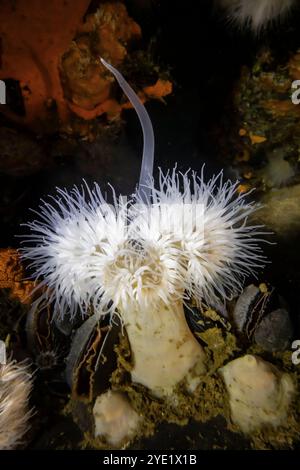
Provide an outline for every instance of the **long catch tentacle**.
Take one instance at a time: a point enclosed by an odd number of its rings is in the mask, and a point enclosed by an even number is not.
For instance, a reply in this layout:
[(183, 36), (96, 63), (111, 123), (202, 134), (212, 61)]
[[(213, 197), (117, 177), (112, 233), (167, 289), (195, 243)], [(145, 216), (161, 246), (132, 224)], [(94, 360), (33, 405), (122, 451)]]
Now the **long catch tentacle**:
[(148, 188), (150, 182), (153, 174), (154, 154), (154, 134), (152, 124), (149, 116), (144, 106), (137, 95), (124, 78), (120, 72), (102, 58), (100, 58), (101, 63), (113, 74), (121, 88), (128, 98), (133, 106), (139, 118), (143, 133), (143, 152), (141, 169), (138, 190), (139, 195), (143, 200), (147, 200), (150, 194), (150, 190)]

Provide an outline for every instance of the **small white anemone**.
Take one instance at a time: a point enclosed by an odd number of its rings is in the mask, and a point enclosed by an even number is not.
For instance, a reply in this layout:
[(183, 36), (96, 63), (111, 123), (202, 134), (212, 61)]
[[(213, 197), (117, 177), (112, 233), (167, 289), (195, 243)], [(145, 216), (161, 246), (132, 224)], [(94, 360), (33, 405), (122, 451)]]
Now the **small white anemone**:
[(221, 7), (225, 8), (228, 12), (230, 20), (242, 26), (250, 26), (255, 31), (259, 31), (267, 26), (271, 22), (280, 18), (287, 14), (297, 1), (294, 0), (217, 0)]
[(25, 362), (10, 361), (6, 364), (0, 364), (0, 450), (9, 450), (17, 448), (24, 440), (25, 435), (29, 428), (29, 421), (33, 412), (29, 409), (29, 398), (33, 384), (32, 375), (29, 370), (29, 365)]
[(180, 254), (170, 241), (163, 239), (156, 243), (151, 240), (139, 239), (135, 238), (131, 239), (125, 239), (124, 242), (114, 254), (114, 256), (106, 263), (103, 278), (103, 287), (105, 291), (105, 296), (112, 299), (114, 305), (124, 310), (133, 306), (138, 306), (141, 310), (152, 306), (154, 309), (161, 300), (167, 305), (182, 296), (182, 278), (180, 272)]

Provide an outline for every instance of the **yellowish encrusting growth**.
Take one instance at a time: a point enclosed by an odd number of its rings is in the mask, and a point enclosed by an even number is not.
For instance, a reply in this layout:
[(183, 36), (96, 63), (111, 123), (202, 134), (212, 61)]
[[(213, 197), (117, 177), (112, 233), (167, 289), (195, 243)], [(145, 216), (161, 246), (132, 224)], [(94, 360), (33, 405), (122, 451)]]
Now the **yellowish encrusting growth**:
[(243, 432), (247, 434), (267, 426), (277, 427), (283, 424), (288, 415), (289, 408), (296, 391), (296, 387), (291, 376), (288, 373), (282, 372), (273, 365), (254, 355), (246, 355), (230, 362), (220, 369), (220, 373), (224, 380), (228, 392), (231, 412), (231, 419)]
[(29, 408), (29, 398), (32, 387), (32, 376), (26, 363), (18, 363), (14, 361), (9, 361), (8, 363), (0, 366), (0, 450), (6, 450), (15, 449), (22, 443), (29, 428), (29, 422), (32, 412)]

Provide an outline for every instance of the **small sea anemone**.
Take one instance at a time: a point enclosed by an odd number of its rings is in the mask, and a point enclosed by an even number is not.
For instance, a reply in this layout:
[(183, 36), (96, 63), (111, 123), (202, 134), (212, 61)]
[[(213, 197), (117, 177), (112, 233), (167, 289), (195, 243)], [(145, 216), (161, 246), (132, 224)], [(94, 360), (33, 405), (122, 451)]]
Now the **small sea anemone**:
[(228, 15), (231, 21), (242, 26), (250, 26), (255, 31), (259, 31), (267, 26), (271, 22), (286, 15), (291, 9), (295, 3), (295, 0), (217, 0), (220, 6), (228, 11)]
[(173, 265), (177, 274), (177, 285), (182, 296), (183, 291), (198, 301), (204, 300), (210, 304), (219, 299), (227, 300), (241, 291), (246, 276), (263, 266), (265, 259), (257, 242), (262, 242), (261, 226), (254, 226), (246, 222), (248, 218), (259, 206), (246, 200), (250, 193), (239, 194), (237, 190), (238, 183), (224, 182), (222, 172), (208, 181), (204, 182), (204, 170), (199, 177), (195, 172), (182, 174), (174, 169), (165, 176), (161, 173), (159, 187), (151, 186), (151, 197), (149, 203), (143, 205), (139, 195), (136, 198), (137, 203), (135, 227), (139, 239), (160, 247), (163, 241), (169, 243), (169, 261), (173, 252)]
[(8, 450), (17, 448), (23, 441), (24, 436), (29, 428), (29, 420), (32, 415), (32, 411), (28, 408), (29, 397), (32, 387), (32, 375), (29, 371), (28, 363), (23, 362), (17, 363), (14, 361), (10, 361), (6, 364), (0, 365), (0, 450)]

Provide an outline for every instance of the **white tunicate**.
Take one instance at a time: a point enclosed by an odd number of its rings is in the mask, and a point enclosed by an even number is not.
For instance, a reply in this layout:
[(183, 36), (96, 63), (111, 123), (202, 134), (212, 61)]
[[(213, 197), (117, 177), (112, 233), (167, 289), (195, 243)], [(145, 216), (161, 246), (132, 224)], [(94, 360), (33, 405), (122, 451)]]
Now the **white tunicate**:
[(147, 199), (148, 193), (148, 186), (153, 174), (154, 150), (154, 136), (153, 127), (149, 116), (145, 108), (136, 94), (123, 77), (118, 70), (101, 58), (101, 63), (114, 75), (120, 86), (132, 104), (139, 118), (143, 133), (143, 152), (142, 161), (138, 191), (139, 191), (143, 198)]

